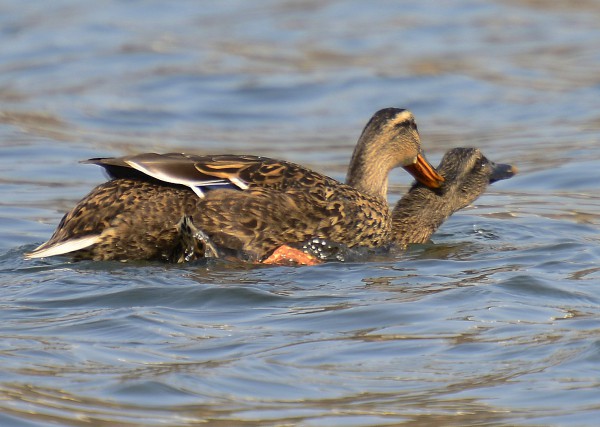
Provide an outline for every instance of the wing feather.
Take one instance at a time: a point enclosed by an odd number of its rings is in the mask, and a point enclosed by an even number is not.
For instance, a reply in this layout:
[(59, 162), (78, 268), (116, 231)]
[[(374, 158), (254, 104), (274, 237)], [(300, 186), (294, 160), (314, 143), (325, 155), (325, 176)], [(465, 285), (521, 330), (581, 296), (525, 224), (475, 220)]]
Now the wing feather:
[(109, 175), (114, 178), (132, 178), (143, 179), (144, 176), (168, 183), (186, 186), (190, 188), (200, 197), (204, 197), (204, 191), (207, 187), (222, 186), (228, 186), (242, 190), (246, 190), (252, 187), (259, 187), (280, 190), (294, 187), (311, 188), (320, 184), (324, 185), (339, 184), (329, 178), (292, 163), (259, 156), (245, 155), (191, 155), (180, 153), (168, 153), (164, 154), (147, 153), (138, 155), (113, 158), (96, 158), (83, 162), (100, 165), (105, 168)]
[(71, 239), (55, 244), (46, 247), (47, 243), (42, 244), (31, 252), (25, 255), (25, 259), (30, 259), (41, 258), (65, 254), (86, 248), (98, 242), (100, 237), (100, 234)]

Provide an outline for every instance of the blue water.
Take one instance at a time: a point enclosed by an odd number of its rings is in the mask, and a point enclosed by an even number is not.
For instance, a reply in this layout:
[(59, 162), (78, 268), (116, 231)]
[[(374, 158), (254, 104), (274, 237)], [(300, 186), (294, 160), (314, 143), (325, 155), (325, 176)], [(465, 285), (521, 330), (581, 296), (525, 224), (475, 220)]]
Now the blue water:
[[(343, 426), (411, 425), (496, 426), (595, 426), (600, 418), (600, 201), (598, 193), (600, 178), (600, 2), (466, 1), (448, 2), (269, 1), (171, 2), (7, 2), (0, 4), (0, 304), (0, 426), (92, 425)], [(78, 164), (79, 159), (144, 152), (245, 153), (260, 154), (302, 163), (341, 180), (359, 132), (374, 111), (389, 106), (408, 108), (414, 112), (428, 157), (435, 165), (447, 148), (476, 145), (493, 161), (515, 164), (521, 172), (514, 178), (494, 184), (474, 205), (456, 213), (434, 236), (432, 243), (368, 261), (293, 268), (239, 265), (217, 260), (175, 266), (152, 263), (73, 263), (65, 258), (25, 261), (22, 255), (48, 238), (64, 213), (105, 178), (98, 167)], [(407, 190), (411, 178), (401, 170), (392, 172), (390, 203)]]

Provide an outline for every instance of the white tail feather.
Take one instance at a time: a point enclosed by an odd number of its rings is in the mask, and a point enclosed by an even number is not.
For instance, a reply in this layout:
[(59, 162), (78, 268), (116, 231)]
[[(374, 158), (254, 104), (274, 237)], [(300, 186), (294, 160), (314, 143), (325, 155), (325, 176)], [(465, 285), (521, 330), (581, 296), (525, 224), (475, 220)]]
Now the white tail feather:
[(96, 243), (101, 235), (93, 235), (80, 238), (72, 239), (52, 245), (46, 248), (44, 243), (33, 251), (25, 255), (26, 259), (42, 258), (47, 257), (65, 254), (68, 253), (83, 249)]

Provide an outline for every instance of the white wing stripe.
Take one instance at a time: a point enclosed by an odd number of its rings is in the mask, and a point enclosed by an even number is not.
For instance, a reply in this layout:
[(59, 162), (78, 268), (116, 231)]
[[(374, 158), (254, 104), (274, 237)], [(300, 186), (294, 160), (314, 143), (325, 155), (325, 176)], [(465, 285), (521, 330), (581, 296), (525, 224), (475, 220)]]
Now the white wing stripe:
[(237, 177), (232, 177), (227, 180), (223, 179), (207, 180), (196, 181), (179, 178), (159, 171), (152, 170), (132, 160), (125, 160), (125, 162), (133, 168), (149, 176), (162, 181), (170, 183), (184, 185), (193, 190), (196, 195), (201, 198), (204, 198), (204, 194), (200, 187), (235, 184), (234, 185), (243, 190), (250, 188), (244, 181)]
[(249, 188), (248, 184), (239, 178), (237, 177), (233, 177), (229, 178), (229, 181), (238, 187), (243, 190), (245, 190)]

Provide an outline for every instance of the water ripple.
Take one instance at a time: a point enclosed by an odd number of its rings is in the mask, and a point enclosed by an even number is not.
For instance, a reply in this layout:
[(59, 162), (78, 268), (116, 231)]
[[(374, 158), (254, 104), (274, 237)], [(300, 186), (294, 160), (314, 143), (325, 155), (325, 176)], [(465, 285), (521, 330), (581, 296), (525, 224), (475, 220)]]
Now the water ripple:
[[(597, 106), (600, 92), (598, 44), (598, 2), (380, 2), (376, 8), (366, 2), (318, 1), (212, 2), (144, 3), (111, 1), (84, 5), (68, 0), (24, 5), (11, 0), (0, 4), (1, 47), (0, 80), (0, 275), (2, 326), (0, 334), (0, 425), (88, 425), (359, 426), (376, 425), (595, 425), (600, 413), (596, 370), (599, 357), (600, 206), (597, 196), (600, 118)], [(409, 107), (417, 117), (424, 150), (434, 164), (450, 146), (478, 146), (490, 159), (517, 165), (519, 175), (491, 186), (484, 196), (446, 222), (429, 243), (406, 250), (306, 268), (254, 266), (212, 260), (176, 267), (152, 263), (73, 263), (66, 259), (24, 260), (22, 255), (47, 239), (66, 210), (104, 178), (99, 168), (77, 163), (82, 159), (150, 151), (245, 152), (292, 160), (343, 179), (352, 148), (367, 118), (377, 109), (388, 106)], [(390, 203), (410, 187), (411, 178), (401, 169), (390, 174)]]

